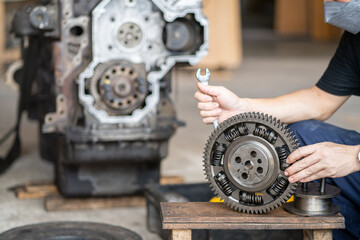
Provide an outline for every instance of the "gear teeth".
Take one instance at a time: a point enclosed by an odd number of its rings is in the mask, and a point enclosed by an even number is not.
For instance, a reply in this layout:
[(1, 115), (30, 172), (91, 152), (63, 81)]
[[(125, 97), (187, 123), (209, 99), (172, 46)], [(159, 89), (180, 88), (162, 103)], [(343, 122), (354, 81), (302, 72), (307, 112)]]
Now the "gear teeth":
[(273, 122), (275, 126), (277, 120), (276, 117), (274, 118), (270, 116), (270, 121), (272, 124)]
[(282, 139), (289, 148), (290, 151), (294, 151), (299, 144), (293, 132), (291, 132), (287, 124), (283, 123), (278, 119), (270, 115), (258, 112), (245, 112), (247, 113), (242, 113), (226, 120), (217, 127), (210, 135), (206, 142), (203, 154), (203, 166), (205, 178), (209, 183), (209, 186), (214, 195), (223, 199), (225, 204), (235, 210), (241, 212), (253, 214), (261, 214), (266, 213), (280, 206), (288, 200), (296, 190), (298, 183), (288, 185), (284, 192), (271, 202), (267, 202), (266, 205), (248, 205), (242, 204), (224, 195), (216, 182), (212, 171), (211, 156), (212, 148), (219, 137), (228, 129), (236, 124), (249, 122), (263, 124), (268, 127), (273, 129), (280, 139)]

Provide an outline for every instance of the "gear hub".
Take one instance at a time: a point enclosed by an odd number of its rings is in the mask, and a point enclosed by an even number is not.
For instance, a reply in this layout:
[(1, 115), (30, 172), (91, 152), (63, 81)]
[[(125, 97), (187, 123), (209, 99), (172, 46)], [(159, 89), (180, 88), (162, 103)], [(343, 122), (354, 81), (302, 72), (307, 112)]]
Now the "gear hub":
[(130, 64), (121, 63), (119, 64), (115, 64), (102, 71), (100, 68), (96, 73), (100, 78), (94, 77), (95, 80), (92, 83), (92, 95), (96, 98), (95, 104), (99, 109), (101, 108), (106, 109), (109, 115), (124, 115), (129, 114), (143, 104), (147, 94), (147, 82), (140, 72)]
[(287, 156), (297, 148), (297, 144), (293, 134), (291, 134), (285, 124), (270, 116), (258, 113), (245, 113), (232, 117), (225, 121), (216, 128), (209, 138), (205, 148), (204, 157), (205, 175), (214, 191), (219, 197), (223, 198), (226, 204), (241, 212), (258, 214), (265, 213), (278, 207), (287, 201), (296, 190), (297, 183), (289, 183), (286, 176), (284, 175), (284, 171), (288, 166), (286, 163)]

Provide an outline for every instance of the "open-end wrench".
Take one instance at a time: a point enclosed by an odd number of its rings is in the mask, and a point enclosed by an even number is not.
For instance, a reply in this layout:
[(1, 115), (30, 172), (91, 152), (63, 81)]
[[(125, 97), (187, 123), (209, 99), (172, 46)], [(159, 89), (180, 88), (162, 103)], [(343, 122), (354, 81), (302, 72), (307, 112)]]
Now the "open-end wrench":
[[(203, 84), (208, 85), (210, 78), (210, 72), (208, 68), (206, 68), (205, 73), (205, 75), (201, 75), (201, 70), (199, 67), (196, 74), (196, 77), (199, 82)], [(215, 120), (213, 123), (214, 128), (216, 129), (218, 126), (218, 120)]]

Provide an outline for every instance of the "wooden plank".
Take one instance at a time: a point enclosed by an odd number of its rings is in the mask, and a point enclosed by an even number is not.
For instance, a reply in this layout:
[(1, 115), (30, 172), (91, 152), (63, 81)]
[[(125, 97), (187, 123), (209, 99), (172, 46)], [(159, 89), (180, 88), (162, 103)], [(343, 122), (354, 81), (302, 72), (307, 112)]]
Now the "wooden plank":
[(187, 202), (181, 203), (169, 202), (161, 203), (161, 209), (164, 229), (252, 229), (254, 230), (265, 229), (327, 229), (344, 228), (344, 218), (339, 214), (329, 217), (304, 217), (293, 215), (287, 212), (281, 207), (274, 210), (267, 214), (259, 215), (240, 213), (229, 208), (221, 203), (199, 202)]
[(329, 24), (325, 23), (324, 18), (324, 1), (322, 0), (307, 0), (308, 7), (309, 9), (309, 13), (308, 11), (310, 34), (312, 39), (317, 41), (321, 41), (338, 40), (343, 32), (343, 30), (335, 27)]
[(160, 183), (161, 185), (176, 184), (183, 184), (184, 182), (184, 178), (181, 176), (162, 176), (160, 179)]
[(49, 196), (45, 198), (45, 209), (48, 211), (65, 211), (74, 210), (97, 209), (106, 208), (127, 207), (144, 207), (146, 203), (145, 197), (141, 196), (129, 196), (109, 198), (65, 198), (61, 196)]
[(2, 0), (0, 0), (0, 54), (1, 56), (4, 52), (5, 48), (5, 40), (6, 36), (5, 25), (6, 24), (5, 17), (5, 2)]
[(29, 183), (31, 184), (27, 184), (19, 185), (9, 188), (9, 190), (14, 191), (16, 195), (17, 198), (22, 199), (27, 199), (44, 198), (45, 196), (52, 195), (58, 195), (58, 191), (56, 186), (54, 184), (50, 183)]
[(187, 229), (185, 230), (172, 230), (171, 235), (172, 233), (172, 240), (191, 240), (191, 230)]
[(274, 18), (275, 31), (280, 34), (293, 35), (306, 35), (308, 31), (307, 16), (307, 4), (305, 0), (276, 0), (275, 3), (275, 20)]
[[(15, 192), (17, 198), (22, 199), (30, 199), (43, 198), (47, 196), (54, 195), (59, 195), (59, 193), (56, 185), (52, 184), (54, 183), (42, 182), (44, 183), (32, 183), (19, 185), (9, 188), (9, 190), (11, 190)], [(184, 183), (184, 178), (181, 176), (162, 176), (160, 180), (160, 184), (166, 185), (167, 184), (180, 184)]]
[(209, 54), (200, 62), (200, 66), (206, 67), (213, 69), (225, 68), (226, 69), (238, 67), (241, 63), (242, 59), (241, 25), (240, 14), (240, 2), (237, 0), (227, 0), (225, 5), (223, 1), (203, 0), (203, 12), (209, 20)]
[(332, 230), (311, 230), (312, 234), (313, 234), (311, 239), (316, 240), (327, 240), (332, 239)]
[(43, 198), (50, 195), (49, 192), (34, 192), (18, 191), (20, 192), (16, 192), (16, 196), (17, 198), (22, 200), (27, 199), (36, 199)]

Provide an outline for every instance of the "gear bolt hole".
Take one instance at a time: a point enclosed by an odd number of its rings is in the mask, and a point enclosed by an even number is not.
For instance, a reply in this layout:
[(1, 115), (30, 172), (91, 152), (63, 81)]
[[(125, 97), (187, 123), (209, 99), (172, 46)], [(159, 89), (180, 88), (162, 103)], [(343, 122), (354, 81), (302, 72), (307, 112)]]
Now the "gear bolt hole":
[(263, 160), (259, 159), (256, 161), (260, 164), (263, 162), (261, 161)]
[(252, 169), (253, 167), (253, 163), (249, 160), (248, 159), (245, 163), (245, 167), (248, 169)]
[(244, 179), (247, 179), (248, 178), (248, 174), (246, 173), (242, 173), (241, 177)]
[(241, 163), (241, 157), (236, 157), (235, 160), (236, 163)]
[(257, 154), (255, 151), (251, 151), (250, 155), (254, 158), (258, 155)]
[(257, 172), (261, 174), (262, 172), (263, 174), (263, 168), (262, 167), (258, 167), (257, 170)]

